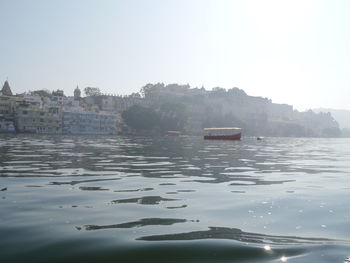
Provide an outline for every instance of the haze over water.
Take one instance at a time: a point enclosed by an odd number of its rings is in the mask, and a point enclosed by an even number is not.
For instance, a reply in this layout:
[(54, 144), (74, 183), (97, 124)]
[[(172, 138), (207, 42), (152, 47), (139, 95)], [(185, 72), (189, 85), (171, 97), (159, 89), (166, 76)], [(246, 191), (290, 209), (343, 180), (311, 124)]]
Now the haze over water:
[(5, 135), (0, 136), (0, 262), (242, 262), (343, 262), (350, 254), (349, 202), (350, 198), (350, 139), (265, 138), (262, 142), (245, 136), (241, 141), (204, 141), (201, 137), (189, 136), (169, 137), (124, 137)]

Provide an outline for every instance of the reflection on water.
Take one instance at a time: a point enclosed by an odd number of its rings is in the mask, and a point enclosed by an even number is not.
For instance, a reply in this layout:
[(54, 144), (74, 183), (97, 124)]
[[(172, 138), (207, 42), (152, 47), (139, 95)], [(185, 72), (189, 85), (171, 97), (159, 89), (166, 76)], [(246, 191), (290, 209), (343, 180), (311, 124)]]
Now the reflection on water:
[(266, 138), (262, 141), (257, 141), (253, 138), (244, 138), (240, 141), (205, 141), (200, 137), (126, 137), (60, 136), (2, 135), (0, 139), (0, 235), (5, 238), (0, 239), (0, 262), (231, 262), (343, 262), (350, 254), (349, 205), (350, 139), (318, 139)]
[(101, 226), (93, 225), (89, 225), (85, 226), (86, 231), (87, 230), (96, 230), (112, 228), (127, 228), (140, 227), (152, 225), (170, 225), (178, 223), (183, 223), (187, 221), (188, 220), (182, 219), (162, 218), (146, 218), (137, 221), (124, 223), (111, 225), (105, 225)]
[(113, 200), (112, 203), (134, 203), (146, 205), (153, 205), (158, 204), (163, 201), (174, 201), (178, 199), (161, 198), (163, 197), (157, 196), (143, 196), (145, 197), (135, 198), (121, 199), (117, 200)]
[[(159, 235), (147, 236), (138, 238), (138, 240), (154, 241), (175, 240), (189, 240), (212, 239), (228, 239), (235, 240), (241, 242), (255, 243), (268, 244), (286, 245), (311, 244), (331, 244), (340, 243), (340, 240), (336, 240), (321, 238), (308, 238), (288, 236), (279, 236), (265, 235), (256, 233), (252, 233), (244, 232), (240, 229), (220, 227), (209, 227), (209, 230), (203, 231), (196, 231), (187, 233), (183, 233), (163, 235)], [(343, 243), (346, 241), (342, 241)]]

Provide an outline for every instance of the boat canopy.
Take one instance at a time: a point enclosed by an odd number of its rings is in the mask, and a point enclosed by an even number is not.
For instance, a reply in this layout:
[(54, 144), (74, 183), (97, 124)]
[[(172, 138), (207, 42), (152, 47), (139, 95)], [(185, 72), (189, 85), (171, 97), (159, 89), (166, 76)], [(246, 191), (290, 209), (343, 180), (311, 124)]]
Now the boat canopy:
[(241, 130), (241, 128), (233, 127), (226, 127), (222, 128), (204, 128), (204, 131), (212, 131), (227, 130)]
[(229, 136), (236, 135), (241, 133), (241, 128), (231, 127), (224, 127), (222, 128), (204, 128), (204, 132), (206, 136)]

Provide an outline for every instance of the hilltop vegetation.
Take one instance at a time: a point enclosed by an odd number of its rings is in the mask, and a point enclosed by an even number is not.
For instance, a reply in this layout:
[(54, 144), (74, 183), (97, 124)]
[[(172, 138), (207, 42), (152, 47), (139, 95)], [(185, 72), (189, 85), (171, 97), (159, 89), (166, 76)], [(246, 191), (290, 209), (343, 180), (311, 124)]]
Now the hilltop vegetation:
[(341, 131), (343, 137), (350, 137), (350, 110), (333, 109), (329, 108), (319, 108), (317, 109), (313, 109), (313, 111), (319, 113), (324, 112), (322, 113), (327, 113), (329, 112), (339, 124)]
[(132, 106), (126, 110), (122, 113), (122, 117), (127, 125), (133, 129), (139, 131), (167, 131), (172, 130), (183, 131), (187, 122), (188, 116), (185, 105), (177, 103), (163, 103), (160, 107), (158, 111), (152, 108), (143, 106), (137, 104)]

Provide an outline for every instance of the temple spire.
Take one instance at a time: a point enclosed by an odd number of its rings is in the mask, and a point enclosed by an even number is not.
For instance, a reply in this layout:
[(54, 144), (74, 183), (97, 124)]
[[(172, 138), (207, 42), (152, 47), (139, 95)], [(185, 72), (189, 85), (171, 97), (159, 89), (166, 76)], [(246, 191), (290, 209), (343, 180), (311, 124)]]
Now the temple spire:
[(8, 96), (12, 96), (13, 94), (11, 90), (11, 88), (8, 81), (8, 78), (7, 78), (3, 86), (1, 91), (3, 95)]
[(81, 96), (81, 92), (78, 86), (78, 84), (76, 88), (74, 91), (74, 100), (80, 100)]

